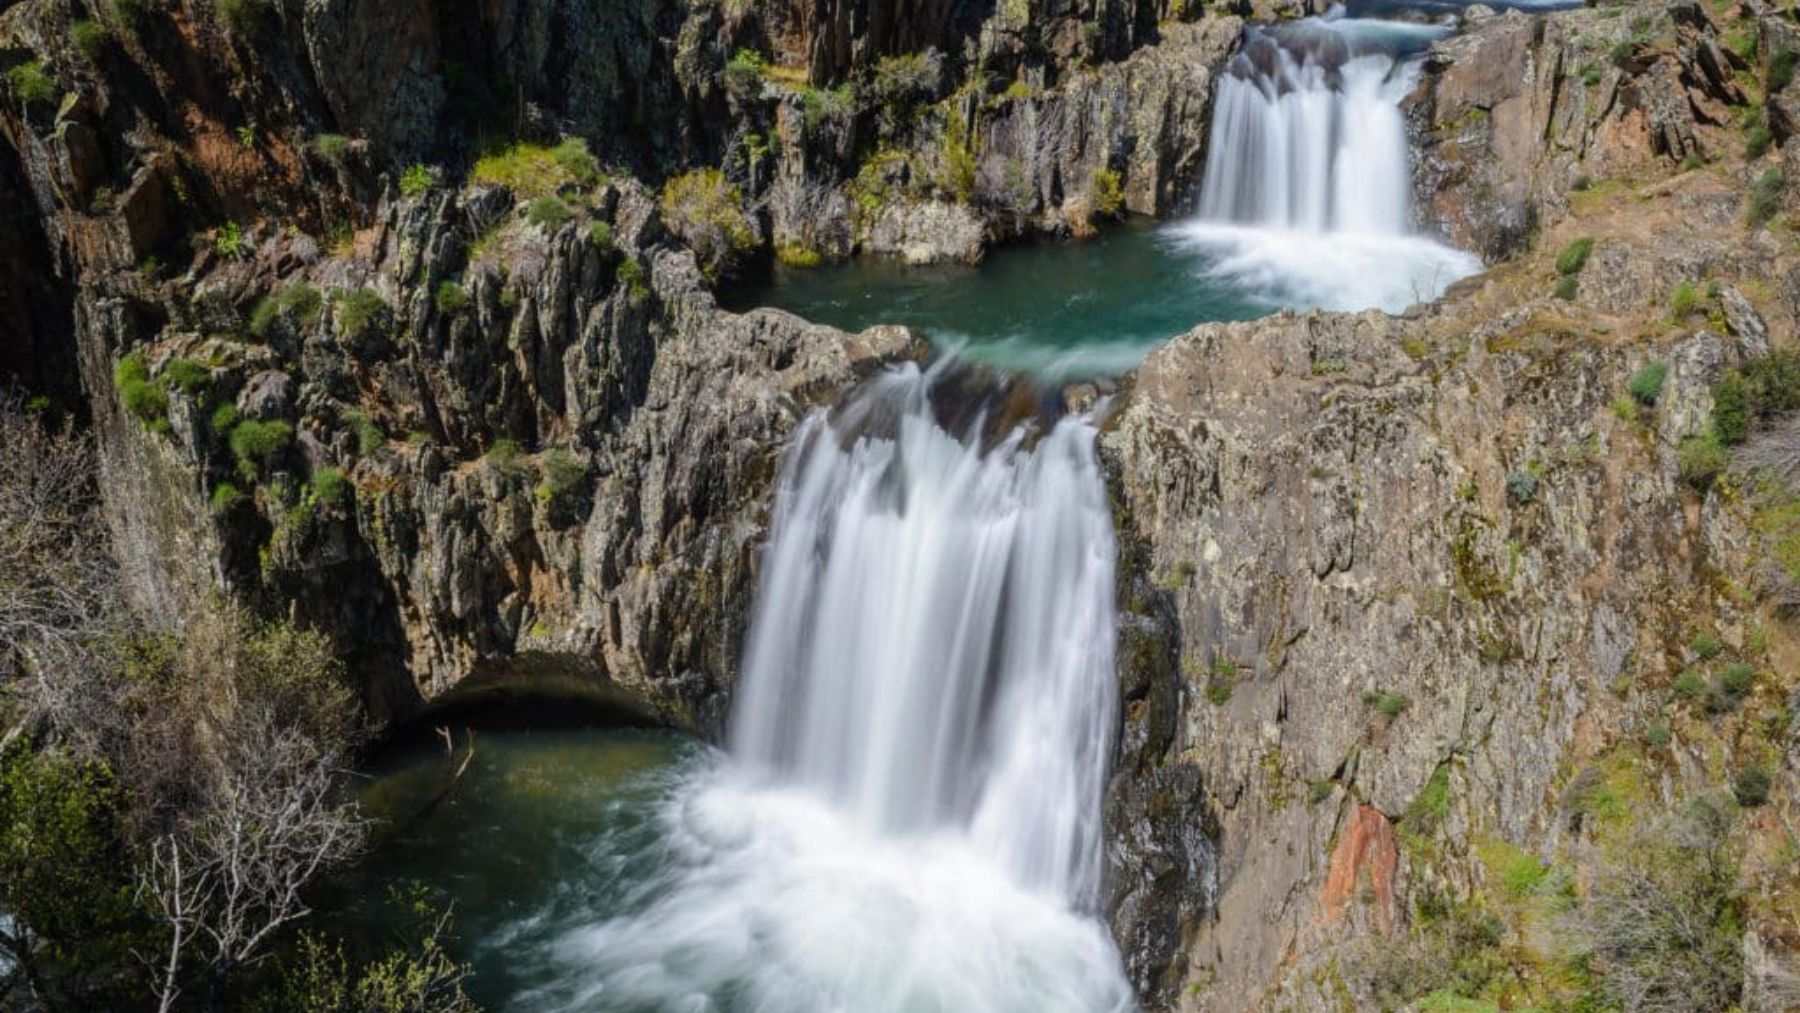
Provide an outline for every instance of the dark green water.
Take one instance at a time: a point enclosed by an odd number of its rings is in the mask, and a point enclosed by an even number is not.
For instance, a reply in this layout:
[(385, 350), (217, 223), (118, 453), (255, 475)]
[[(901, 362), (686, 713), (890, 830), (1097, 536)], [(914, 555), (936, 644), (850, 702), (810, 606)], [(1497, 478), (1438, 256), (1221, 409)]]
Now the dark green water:
[(379, 827), (370, 855), (330, 889), (331, 919), (373, 940), (400, 924), (405, 912), (387, 900), (392, 886), (423, 886), (440, 906), (451, 905), (454, 922), (451, 955), (473, 966), (467, 989), (488, 1011), (567, 1008), (571, 997), (552, 994), (567, 974), (554, 964), (557, 936), (604, 915), (623, 915), (644, 904), (666, 865), (659, 814), (678, 785), (709, 762), (706, 748), (668, 732), (575, 730), (478, 732), (474, 758), (460, 782), (445, 796), (450, 766), (441, 743), (425, 742), (392, 750), (368, 771), (360, 800)]
[(1021, 244), (992, 249), (980, 265), (909, 266), (889, 258), (863, 258), (815, 269), (772, 268), (772, 274), (722, 291), (721, 301), (733, 311), (768, 305), (851, 331), (879, 324), (900, 324), (916, 328), (941, 347), (958, 348), (969, 357), (992, 366), (1062, 379), (1115, 375), (1135, 367), (1152, 348), (1202, 322), (1255, 319), (1280, 307), (1280, 303), (1215, 275), (1214, 258), (1191, 242), (1183, 242), (1174, 228), (1138, 221), (1116, 227), (1091, 240)]

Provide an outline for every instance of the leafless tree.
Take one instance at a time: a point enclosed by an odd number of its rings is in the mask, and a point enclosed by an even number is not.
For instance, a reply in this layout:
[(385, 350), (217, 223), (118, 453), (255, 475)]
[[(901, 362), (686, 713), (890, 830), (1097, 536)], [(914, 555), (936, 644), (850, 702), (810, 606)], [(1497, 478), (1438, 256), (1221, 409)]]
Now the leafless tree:
[(170, 931), (161, 995), (169, 1002), (188, 947), (200, 946), (213, 976), (220, 981), (265, 957), (276, 932), (312, 914), (304, 893), (324, 871), (354, 856), (365, 838), (366, 823), (355, 807), (333, 797), (338, 758), (295, 730), (259, 721), (254, 736), (235, 729), (226, 745), (221, 780), (205, 813), (191, 826), (165, 835), (155, 844), (153, 860), (143, 871), (141, 883)]
[(14, 394), (0, 392), (0, 690), (9, 705), (3, 736), (7, 741), (40, 720), (69, 721), (71, 715), (57, 712), (84, 709), (84, 681), (92, 666), (91, 656), (119, 615), (116, 575), (100, 515), (91, 441), (70, 422), (55, 423)]

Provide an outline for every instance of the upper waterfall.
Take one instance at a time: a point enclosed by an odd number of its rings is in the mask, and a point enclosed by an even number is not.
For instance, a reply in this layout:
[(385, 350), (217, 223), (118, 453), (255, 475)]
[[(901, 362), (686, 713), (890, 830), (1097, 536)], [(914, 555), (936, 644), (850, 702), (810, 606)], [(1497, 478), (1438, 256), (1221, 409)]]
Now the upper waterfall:
[(1382, 308), (1394, 311), (1439, 294), (1452, 282), (1480, 269), (1479, 259), (1416, 234), (1413, 218), (1410, 152), (1401, 103), (1417, 86), (1420, 69), (1417, 53), (1445, 31), (1429, 25), (1348, 18), (1341, 7), (1322, 17), (1247, 29), (1243, 46), (1219, 78), (1197, 219), (1182, 227), (1179, 234), (1219, 256), (1215, 272), (1272, 294), (1278, 301), (1341, 309)]

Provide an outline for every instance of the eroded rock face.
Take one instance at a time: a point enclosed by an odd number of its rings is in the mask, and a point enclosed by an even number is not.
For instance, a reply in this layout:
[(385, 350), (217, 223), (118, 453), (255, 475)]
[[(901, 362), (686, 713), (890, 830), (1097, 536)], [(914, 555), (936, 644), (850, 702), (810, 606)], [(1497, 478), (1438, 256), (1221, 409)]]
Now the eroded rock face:
[(1747, 68), (1737, 55), (1722, 46), (1719, 28), (1699, 4), (1633, 7), (1624, 17), (1619, 9), (1564, 12), (1550, 17), (1519, 12), (1470, 14), (1459, 32), (1432, 46), (1419, 88), (1407, 103), (1414, 138), (1416, 202), (1424, 227), (1494, 260), (1522, 250), (1541, 221), (1566, 211), (1571, 194), (1605, 179), (1666, 170), (1686, 160), (1717, 156), (1705, 128), (1732, 123), (1744, 95), (1734, 75)]
[[(1196, 767), (1218, 824), (1218, 905), (1186, 938), (1186, 981), (1207, 983), (1184, 1008), (1243, 1009), (1277, 993), (1304, 1006), (1331, 1001), (1318, 970), (1353, 938), (1395, 933), (1409, 908), (1401, 899), (1430, 882), (1469, 889), (1472, 863), (1397, 855), (1392, 824), (1435, 776), (1446, 780), (1452, 852), (1484, 834), (1552, 850), (1568, 829), (1550, 800), (1583, 744), (1625, 730), (1652, 695), (1615, 699), (1621, 688), (1670, 678), (1683, 660), (1670, 641), (1705, 616), (1741, 631), (1747, 614), (1707, 592), (1711, 576), (1745, 567), (1742, 517), (1708, 502), (1704, 513), (1677, 480), (1670, 449), (1695, 428), (1679, 421), (1710, 410), (1710, 385), (1744, 343), (1699, 332), (1668, 351), (1672, 369), (1665, 425), (1651, 431), (1616, 418), (1609, 407), (1640, 357), (1547, 325), (1528, 307), (1494, 314), (1471, 297), (1415, 316), (1284, 314), (1259, 323), (1200, 327), (1151, 356), (1104, 443), (1130, 530), (1143, 540), (1151, 573), (1171, 588), (1183, 675), (1176, 753)], [(1391, 719), (1376, 706), (1384, 693), (1406, 701)], [(1204, 879), (1183, 892), (1206, 894)]]

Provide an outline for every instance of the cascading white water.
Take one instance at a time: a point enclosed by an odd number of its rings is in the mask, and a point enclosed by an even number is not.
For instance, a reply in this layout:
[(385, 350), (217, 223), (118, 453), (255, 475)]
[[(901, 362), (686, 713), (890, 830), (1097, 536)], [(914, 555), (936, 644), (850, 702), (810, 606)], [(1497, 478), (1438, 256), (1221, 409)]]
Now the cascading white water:
[[(1053, 890), (1075, 903), (1092, 901), (1099, 868), (1099, 813), (1113, 719), (1113, 539), (1090, 426), (1065, 418), (1028, 452), (1023, 428), (984, 454), (977, 433), (956, 439), (932, 419), (926, 377), (900, 372), (882, 379), (837, 422), (810, 422), (783, 487), (732, 733), (739, 754), (820, 792), (879, 834), (957, 827), (1024, 883)], [(851, 435), (871, 425), (898, 425), (893, 436)]]
[(1090, 424), (1064, 417), (1035, 440), (1021, 427), (988, 448), (980, 420), (958, 436), (936, 420), (930, 393), (940, 377), (908, 367), (879, 377), (832, 417), (814, 416), (795, 437), (784, 467), (730, 739), (733, 758), (706, 773), (665, 815), (674, 871), (644, 892), (640, 911), (567, 935), (558, 955), (588, 986), (537, 1001), (541, 1009), (905, 1013), (1124, 1013), (1133, 1003), (1115, 950), (1096, 914), (1102, 859), (1101, 807), (1115, 717), (1114, 539)]
[(1278, 301), (1336, 309), (1382, 308), (1394, 311), (1441, 293), (1450, 283), (1481, 269), (1477, 258), (1413, 233), (1410, 154), (1400, 102), (1416, 87), (1420, 65), (1410, 53), (1443, 32), (1430, 26), (1346, 18), (1336, 7), (1328, 16), (1248, 30), (1242, 49), (1224, 71), (1218, 86), (1198, 219), (1178, 229), (1178, 235), (1219, 255), (1218, 273), (1273, 295)]

